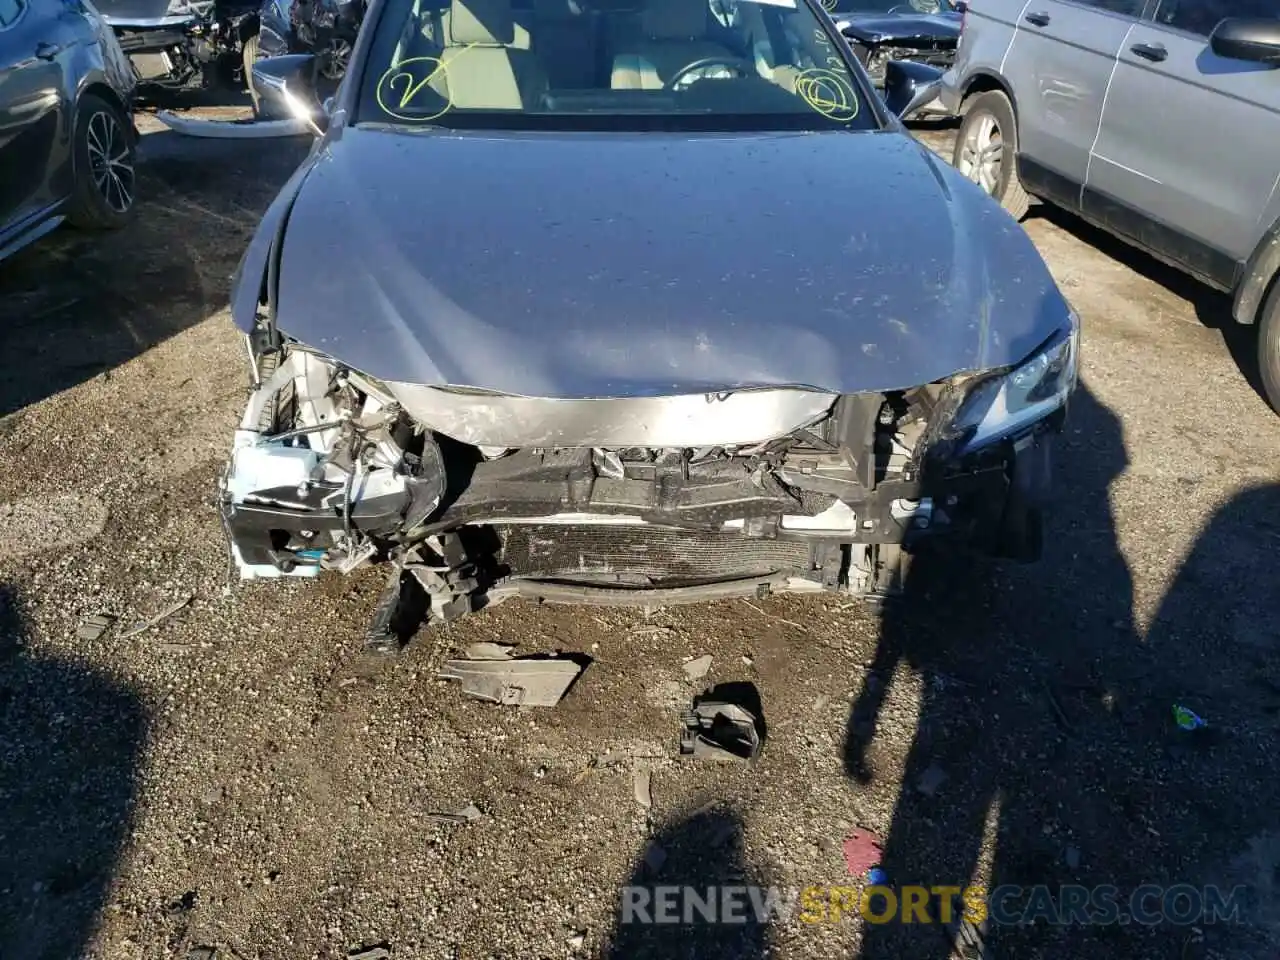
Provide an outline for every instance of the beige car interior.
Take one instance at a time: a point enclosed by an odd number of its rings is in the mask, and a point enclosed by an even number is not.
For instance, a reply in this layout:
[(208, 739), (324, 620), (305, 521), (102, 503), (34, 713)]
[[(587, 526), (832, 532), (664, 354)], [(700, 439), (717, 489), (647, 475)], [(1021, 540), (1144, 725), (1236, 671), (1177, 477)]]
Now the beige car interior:
[(707, 40), (709, 9), (705, 2), (694, 0), (649, 0), (641, 16), (641, 38), (634, 50), (616, 55), (613, 62), (611, 85), (613, 89), (661, 89), (684, 67), (699, 60), (714, 58), (732, 61), (738, 59), (729, 48)]
[(528, 31), (517, 28), (509, 0), (453, 0), (447, 13), (442, 18), (443, 49), (440, 55), (441, 67), (431, 80), (431, 87), (457, 109), (519, 110), (537, 106), (548, 86), (538, 58), (532, 51)]
[(715, 26), (706, 0), (646, 0), (641, 12), (607, 17), (613, 27), (625, 26), (606, 38), (598, 27), (599, 19), (583, 11), (576, 0), (533, 0), (529, 10), (514, 11), (510, 0), (453, 0), (446, 10), (431, 9), (431, 0), (416, 0), (408, 31), (396, 49), (395, 63), (422, 56), (437, 56), (444, 66), (429, 79), (430, 87), (458, 109), (535, 110), (549, 89), (582, 90), (607, 87), (617, 90), (661, 90), (687, 66), (702, 60), (754, 65), (758, 75), (793, 91), (797, 67), (776, 61), (758, 3), (738, 3), (731, 33), (747, 52), (746, 56), (713, 39)]

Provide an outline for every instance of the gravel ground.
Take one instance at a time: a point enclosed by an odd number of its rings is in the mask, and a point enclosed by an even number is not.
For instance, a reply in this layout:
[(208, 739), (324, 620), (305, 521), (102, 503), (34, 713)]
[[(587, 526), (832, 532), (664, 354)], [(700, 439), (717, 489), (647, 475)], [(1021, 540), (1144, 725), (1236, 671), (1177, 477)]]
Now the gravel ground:
[[(965, 562), (918, 566), (904, 602), (880, 613), (836, 598), (735, 601), (653, 612), (573, 609), (513, 602), (417, 640), (391, 663), (365, 661), (360, 644), (381, 576), (227, 587), (225, 549), (211, 493), (245, 394), (243, 352), (225, 311), (228, 279), (259, 215), (306, 149), (305, 142), (215, 143), (149, 131), (143, 140), (142, 214), (125, 233), (97, 239), (64, 231), (0, 266), (0, 519), (0, 958), (211, 958), (332, 958), (384, 944), (393, 957), (947, 957), (950, 947), (937, 926), (786, 921), (689, 929), (618, 924), (620, 887), (629, 883), (849, 885), (842, 841), (858, 826), (882, 837), (884, 867), (895, 884), (1114, 884), (1127, 894), (1142, 883), (1249, 886), (1245, 923), (997, 927), (992, 935), (999, 957), (1260, 958), (1280, 951), (1280, 775), (1275, 732), (1280, 706), (1280, 598), (1274, 569), (1280, 532), (1280, 421), (1257, 395), (1247, 340), (1229, 327), (1227, 301), (1062, 215), (1034, 215), (1025, 225), (1084, 318), (1084, 380), (1060, 449), (1060, 494), (1043, 563), (1028, 568)], [(471, 702), (433, 675), (448, 653), (479, 639), (588, 654), (595, 661), (558, 709), (528, 712)], [(703, 684), (750, 680), (762, 694), (769, 740), (755, 769), (678, 760), (678, 711)], [(77, 626), (98, 611), (120, 618), (100, 639), (79, 639)], [(1174, 703), (1195, 709), (1210, 725), (1190, 735), (1171, 723)], [(126, 626), (191, 599), (156, 628), (125, 638)], [(707, 653), (714, 659), (705, 681), (688, 681), (681, 663)], [(456, 825), (430, 817), (470, 803), (482, 816)], [(950, 131), (930, 127), (924, 138), (943, 149)]]

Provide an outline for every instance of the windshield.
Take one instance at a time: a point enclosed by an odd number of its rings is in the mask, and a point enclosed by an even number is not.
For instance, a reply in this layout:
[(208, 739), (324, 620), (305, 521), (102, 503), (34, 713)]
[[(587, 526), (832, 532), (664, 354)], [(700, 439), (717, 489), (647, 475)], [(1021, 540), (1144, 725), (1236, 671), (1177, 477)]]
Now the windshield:
[(456, 128), (631, 130), (776, 130), (871, 129), (880, 121), (848, 65), (839, 35), (802, 0), (514, 0), (391, 0), (384, 7), (362, 74), (356, 121)]
[(821, 0), (822, 6), (832, 14), (893, 14), (914, 15), (956, 12), (956, 6), (948, 0)]

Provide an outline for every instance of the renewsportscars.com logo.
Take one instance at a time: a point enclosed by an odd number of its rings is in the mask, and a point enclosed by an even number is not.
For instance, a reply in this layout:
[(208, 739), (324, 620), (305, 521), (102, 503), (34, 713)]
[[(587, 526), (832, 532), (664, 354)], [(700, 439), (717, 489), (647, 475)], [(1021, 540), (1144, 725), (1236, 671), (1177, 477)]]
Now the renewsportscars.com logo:
[(622, 888), (621, 919), (622, 924), (765, 923), (799, 920), (804, 923), (832, 923), (859, 919), (868, 923), (950, 923), (962, 920), (973, 924), (1020, 925), (1038, 923), (1058, 925), (1171, 924), (1241, 923), (1249, 889), (1240, 885), (1229, 890), (1213, 886), (1198, 887), (1187, 884), (1164, 886), (1151, 884), (1124, 892), (1115, 886), (1062, 885), (1058, 887), (1003, 885), (990, 890), (979, 885), (825, 886), (790, 888), (771, 886), (627, 886)]

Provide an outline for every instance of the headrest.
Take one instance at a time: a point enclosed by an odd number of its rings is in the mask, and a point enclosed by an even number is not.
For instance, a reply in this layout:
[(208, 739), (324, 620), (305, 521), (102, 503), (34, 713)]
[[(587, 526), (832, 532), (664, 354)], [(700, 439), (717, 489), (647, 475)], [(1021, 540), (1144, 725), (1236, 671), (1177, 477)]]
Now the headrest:
[(658, 40), (673, 40), (704, 39), (706, 35), (708, 6), (704, 0), (649, 0), (642, 16), (642, 31), (647, 38)]
[(509, 46), (515, 38), (515, 26), (510, 0), (452, 0), (448, 26), (448, 44), (454, 46), (471, 44), (485, 46)]

